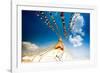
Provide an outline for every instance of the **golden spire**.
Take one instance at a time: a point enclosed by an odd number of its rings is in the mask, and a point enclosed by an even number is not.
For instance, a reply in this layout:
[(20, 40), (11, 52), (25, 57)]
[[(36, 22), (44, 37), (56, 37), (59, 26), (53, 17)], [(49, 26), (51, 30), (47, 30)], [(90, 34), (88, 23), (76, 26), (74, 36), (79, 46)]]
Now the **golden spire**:
[(63, 51), (64, 51), (64, 46), (63, 42), (61, 38), (59, 38), (58, 42), (55, 47), (55, 49), (59, 49)]

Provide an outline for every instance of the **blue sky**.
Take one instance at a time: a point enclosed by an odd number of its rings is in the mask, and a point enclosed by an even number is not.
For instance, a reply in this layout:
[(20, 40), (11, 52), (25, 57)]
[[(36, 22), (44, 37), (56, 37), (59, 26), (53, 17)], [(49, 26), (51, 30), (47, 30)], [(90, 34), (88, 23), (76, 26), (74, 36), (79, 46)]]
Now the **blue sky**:
[[(34, 43), (41, 47), (48, 47), (53, 44), (57, 42), (58, 41), (58, 37), (56, 36), (55, 32), (54, 32), (49, 28), (48, 27), (44, 22), (44, 18), (42, 21), (40, 18), (42, 16), (37, 16), (38, 11), (33, 11), (29, 10), (31, 11), (27, 10), (22, 10), (22, 41), (25, 41)], [(83, 39), (82, 43), (84, 44), (80, 47), (85, 46), (89, 51), (90, 37), (90, 14), (88, 13), (80, 13), (80, 14), (84, 19), (84, 26), (82, 28), (85, 34), (84, 36), (81, 36)], [(70, 48), (74, 48), (70, 42), (69, 41), (69, 40), (64, 37), (62, 23), (60, 15), (60, 12), (51, 12), (55, 19), (58, 26), (60, 30), (60, 34), (63, 40), (65, 46), (68, 46)], [(66, 24), (66, 28), (68, 28), (70, 19), (72, 13), (75, 13), (73, 12), (65, 12), (64, 15)], [(51, 21), (51, 19), (49, 13), (45, 11), (45, 15), (47, 16), (50, 21)], [(71, 33), (68, 34), (71, 35)]]

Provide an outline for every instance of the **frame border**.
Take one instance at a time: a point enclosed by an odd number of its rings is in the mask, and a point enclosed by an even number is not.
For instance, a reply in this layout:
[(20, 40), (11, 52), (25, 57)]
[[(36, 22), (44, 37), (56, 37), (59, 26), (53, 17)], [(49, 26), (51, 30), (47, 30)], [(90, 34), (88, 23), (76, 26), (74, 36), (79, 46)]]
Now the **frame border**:
[[(70, 7), (72, 8), (65, 6), (67, 7), (58, 6), (54, 7), (56, 6), (47, 6), (43, 5), (45, 6), (41, 5), (40, 6), (38, 5), (16, 5), (16, 16), (17, 14), (16, 21), (17, 21), (16, 25), (17, 23), (16, 27), (16, 31), (19, 31), (18, 30), (18, 6), (25, 6), (38, 7), (43, 7), (56, 8), (61, 8), (74, 9), (80, 9), (84, 10), (82, 9), (87, 10), (96, 10), (93, 8), (87, 8), (89, 7), (85, 8), (87, 7), (82, 8)], [(13, 26), (12, 28), (13, 21), (12, 23), (13, 18), (12, 20), (13, 16), (12, 14), (13, 12), (13, 8), (12, 7), (13, 5), (11, 3), (11, 72), (14, 72), (13, 65), (12, 61), (13, 62), (14, 62), (13, 59), (12, 55), (13, 55), (12, 51), (13, 52), (12, 48), (13, 50), (12, 46), (14, 46), (12, 44), (13, 42), (12, 37), (13, 37), (12, 34), (13, 36), (12, 32), (13, 28), (12, 30)], [(18, 68), (18, 57), (17, 57), (16, 68), (17, 70)], [(19, 42), (18, 41), (18, 32), (15, 34), (17, 35), (16, 42)], [(18, 50), (16, 49), (17, 54), (16, 52), (16, 55), (18, 56)], [(16, 44), (16, 48), (19, 47), (18, 46), (18, 43)]]

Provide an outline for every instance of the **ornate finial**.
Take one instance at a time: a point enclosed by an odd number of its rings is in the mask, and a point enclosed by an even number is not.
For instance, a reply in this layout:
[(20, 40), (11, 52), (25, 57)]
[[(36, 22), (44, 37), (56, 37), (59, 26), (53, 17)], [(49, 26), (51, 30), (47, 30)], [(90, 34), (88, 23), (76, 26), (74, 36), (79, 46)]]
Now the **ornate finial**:
[(59, 49), (63, 51), (64, 49), (64, 45), (62, 39), (63, 38), (59, 38), (58, 42), (55, 47), (57, 49)]

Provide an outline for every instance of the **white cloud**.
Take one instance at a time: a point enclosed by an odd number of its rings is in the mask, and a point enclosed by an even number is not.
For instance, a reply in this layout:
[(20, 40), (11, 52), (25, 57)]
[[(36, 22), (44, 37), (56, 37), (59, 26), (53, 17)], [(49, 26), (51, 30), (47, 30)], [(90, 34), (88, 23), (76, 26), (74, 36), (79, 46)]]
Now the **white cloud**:
[(76, 37), (72, 37), (72, 35), (70, 35), (69, 38), (70, 43), (73, 44), (74, 47), (77, 47), (82, 45), (83, 43), (82, 42), (83, 40), (81, 36), (79, 35), (74, 36)]
[(82, 28), (84, 25), (84, 19), (82, 15), (79, 14), (81, 13), (75, 13), (73, 17), (72, 18), (71, 24), (72, 28), (71, 26), (72, 30), (72, 33), (75, 34), (77, 33), (83, 36), (85, 35), (85, 34), (82, 29)]
[(90, 55), (90, 49), (89, 51), (88, 47), (83, 46), (81, 47), (77, 48), (79, 49), (75, 48), (69, 49), (71, 54), (73, 58), (73, 59), (78, 60), (89, 59)]
[(37, 45), (30, 42), (22, 42), (22, 50), (33, 51), (39, 48)]
[[(84, 36), (85, 34), (83, 30), (84, 23), (84, 19), (82, 15), (79, 14), (81, 13), (75, 13), (73, 16), (71, 22), (71, 26), (70, 24), (72, 31), (71, 29), (72, 34), (69, 36), (69, 40), (71, 44), (72, 43), (74, 47), (77, 47), (82, 45), (83, 43), (82, 44), (83, 38), (80, 36)], [(73, 38), (72, 36), (73, 34)]]

